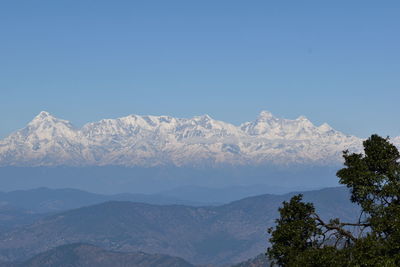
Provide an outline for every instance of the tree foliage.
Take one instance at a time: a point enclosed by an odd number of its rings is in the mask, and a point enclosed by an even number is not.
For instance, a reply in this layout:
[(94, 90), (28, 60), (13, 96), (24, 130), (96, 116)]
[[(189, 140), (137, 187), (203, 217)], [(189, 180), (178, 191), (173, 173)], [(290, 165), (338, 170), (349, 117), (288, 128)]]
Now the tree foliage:
[(266, 253), (274, 265), (282, 266), (400, 266), (400, 154), (396, 147), (390, 143), (388, 138), (383, 138), (377, 135), (373, 135), (363, 142), (364, 153), (350, 153), (345, 150), (343, 154), (345, 167), (337, 172), (339, 182), (350, 189), (351, 201), (359, 205), (361, 209), (357, 222), (343, 222), (336, 218), (326, 222), (320, 218), (316, 212), (312, 203), (303, 203), (301, 195), (294, 196), (289, 202), (285, 202), (279, 210), (280, 218), (276, 220), (276, 226), (268, 230), (271, 235), (270, 241), (271, 246)]
[(290, 265), (296, 257), (296, 255), (300, 254), (316, 245), (314, 236), (319, 233), (316, 223), (312, 215), (316, 211), (311, 203), (305, 203), (301, 202), (302, 198), (302, 195), (296, 195), (288, 202), (284, 202), (283, 207), (279, 209), (281, 216), (277, 221), (277, 225), (275, 231), (269, 230), (269, 232), (273, 234), (270, 240), (275, 245), (273, 249), (269, 249), (268, 251), (278, 264), (283, 266)]

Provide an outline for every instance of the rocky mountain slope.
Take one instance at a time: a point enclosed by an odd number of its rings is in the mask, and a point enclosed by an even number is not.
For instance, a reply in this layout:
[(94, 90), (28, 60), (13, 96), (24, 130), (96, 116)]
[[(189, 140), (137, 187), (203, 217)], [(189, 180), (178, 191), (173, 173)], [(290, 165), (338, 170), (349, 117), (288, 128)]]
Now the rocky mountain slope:
[(24, 128), (0, 141), (0, 166), (98, 166), (109, 165), (132, 166), (161, 166), (166, 165), (185, 166), (251, 165), (270, 164), (299, 164), (330, 165), (340, 162), (342, 151), (346, 149), (358, 151), (361, 145), (361, 139), (354, 136), (346, 135), (333, 129), (327, 124), (316, 126), (303, 116), (293, 120), (278, 118), (266, 111), (262, 111), (256, 120), (237, 126), (224, 122), (215, 120), (206, 115), (185, 119), (166, 116), (141, 116), (135, 115), (114, 119), (105, 119), (98, 122), (88, 123), (78, 130), (68, 121), (56, 118), (47, 112), (41, 112)]
[[(180, 257), (194, 264), (230, 264), (240, 262), (256, 256), (264, 251), (267, 246), (267, 240), (266, 229), (274, 224), (274, 219), (278, 216), (277, 210), (283, 200), (289, 199), (293, 194), (281, 195), (264, 195), (248, 198), (217, 207), (193, 207), (178, 205), (162, 206), (128, 202), (110, 202), (68, 211), (50, 216), (40, 220), (28, 226), (0, 234), (0, 261), (21, 261), (52, 248), (65, 244), (80, 242), (89, 243), (109, 250), (125, 252), (142, 251), (149, 253), (160, 253)], [(339, 217), (347, 221), (356, 220), (358, 208), (350, 203), (347, 188), (340, 187), (314, 191), (304, 192), (304, 199), (315, 203), (317, 209), (324, 218), (334, 218)]]

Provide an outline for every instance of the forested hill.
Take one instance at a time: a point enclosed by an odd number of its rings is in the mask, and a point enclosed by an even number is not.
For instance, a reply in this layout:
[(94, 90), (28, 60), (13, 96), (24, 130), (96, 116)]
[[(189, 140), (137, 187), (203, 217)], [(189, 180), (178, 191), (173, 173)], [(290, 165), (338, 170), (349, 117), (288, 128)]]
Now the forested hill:
[[(30, 225), (4, 233), (0, 237), (0, 260), (7, 261), (26, 260), (32, 256), (63, 244), (80, 242), (89, 243), (110, 250), (129, 252), (140, 251), (153, 254), (158, 253), (180, 257), (194, 264), (230, 264), (240, 262), (256, 256), (265, 251), (267, 244), (266, 229), (274, 224), (274, 220), (278, 217), (277, 209), (284, 200), (288, 200), (293, 194), (281, 195), (263, 195), (244, 199), (216, 207), (194, 207), (179, 205), (168, 205), (164, 206), (127, 202), (109, 202), (72, 210), (49, 216)], [(358, 208), (351, 204), (348, 197), (347, 189), (338, 187), (308, 192), (304, 192), (305, 200), (314, 202), (322, 217), (329, 218), (341, 217), (346, 220), (350, 220), (356, 217)]]

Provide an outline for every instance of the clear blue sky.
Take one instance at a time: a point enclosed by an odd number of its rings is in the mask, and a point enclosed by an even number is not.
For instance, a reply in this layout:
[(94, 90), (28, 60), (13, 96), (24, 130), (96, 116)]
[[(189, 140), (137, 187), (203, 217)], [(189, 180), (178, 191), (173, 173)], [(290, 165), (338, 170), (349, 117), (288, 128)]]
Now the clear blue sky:
[(327, 122), (337, 129), (350, 134), (365, 136), (375, 132), (385, 135), (400, 135), (400, 1), (231, 1), (172, 1), (102, 1), (98, 0), (30, 1), (9, 0), (0, 2), (0, 136), (4, 136), (22, 127), (42, 110), (46, 110), (79, 126), (87, 122), (133, 114), (171, 115), (181, 117), (189, 117), (206, 113), (215, 118), (236, 124), (255, 119), (260, 110), (268, 110), (280, 117), (295, 118), (303, 114), (316, 124)]

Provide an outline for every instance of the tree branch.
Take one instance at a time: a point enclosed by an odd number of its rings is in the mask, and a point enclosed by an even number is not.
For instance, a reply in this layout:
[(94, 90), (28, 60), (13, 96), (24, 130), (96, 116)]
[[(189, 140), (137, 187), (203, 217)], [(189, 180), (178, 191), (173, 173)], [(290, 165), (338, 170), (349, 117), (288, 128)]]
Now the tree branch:
[[(349, 231), (346, 230), (340, 227), (348, 225), (349, 226), (359, 226), (359, 224), (352, 224), (344, 223), (334, 224), (330, 223), (328, 224), (323, 221), (315, 212), (314, 214), (315, 218), (319, 223), (322, 226), (330, 230), (335, 230), (341, 235), (346, 237), (352, 241), (355, 242), (357, 241), (357, 238), (353, 236), (353, 234)], [(363, 226), (362, 223), (361, 226)]]

